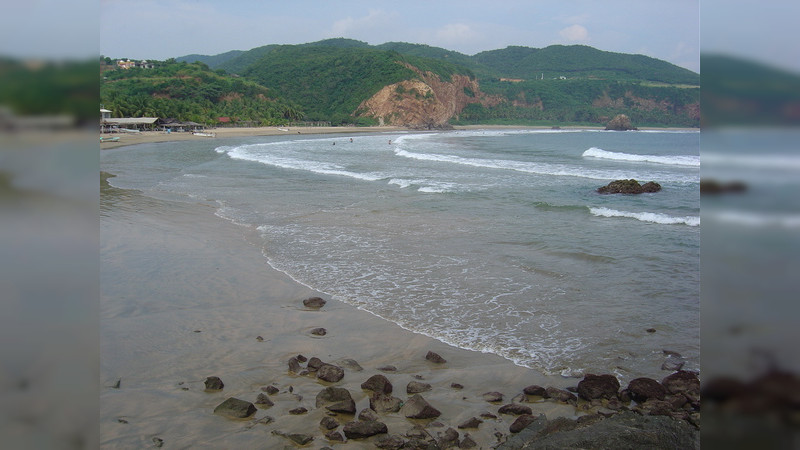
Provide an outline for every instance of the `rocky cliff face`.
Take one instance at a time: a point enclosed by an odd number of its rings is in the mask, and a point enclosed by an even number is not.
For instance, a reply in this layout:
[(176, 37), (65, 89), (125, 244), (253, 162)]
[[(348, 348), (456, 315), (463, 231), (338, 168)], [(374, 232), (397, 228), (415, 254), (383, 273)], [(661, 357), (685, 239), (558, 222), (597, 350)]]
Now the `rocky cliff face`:
[(609, 107), (616, 108), (622, 108), (629, 107), (636, 109), (649, 111), (653, 109), (666, 112), (671, 110), (680, 115), (685, 115), (694, 120), (700, 120), (700, 107), (699, 102), (690, 104), (677, 108), (670, 102), (666, 100), (657, 101), (636, 96), (628, 90), (623, 97), (613, 99), (606, 93), (593, 101), (592, 106), (595, 108), (605, 108)]
[(414, 80), (407, 80), (386, 86), (373, 96), (360, 104), (354, 115), (376, 117), (381, 124), (431, 129), (449, 127), (448, 121), (460, 113), (468, 103), (480, 103), (486, 106), (492, 106), (501, 102), (500, 98), (488, 96), (481, 92), (477, 81), (463, 75), (453, 75), (451, 81), (442, 81), (439, 76), (429, 72), (423, 72), (415, 67), (406, 64), (406, 66), (416, 72), (419, 78)]

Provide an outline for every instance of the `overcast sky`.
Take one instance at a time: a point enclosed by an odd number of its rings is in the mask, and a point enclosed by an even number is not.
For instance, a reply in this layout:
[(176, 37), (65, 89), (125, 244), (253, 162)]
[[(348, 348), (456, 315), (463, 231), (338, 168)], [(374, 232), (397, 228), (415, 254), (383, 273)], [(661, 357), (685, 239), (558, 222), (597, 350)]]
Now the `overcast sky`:
[(344, 37), (364, 41), (374, 45), (394, 41), (428, 44), (471, 55), (483, 51), (517, 45), (540, 48), (553, 44), (585, 44), (602, 50), (626, 53), (638, 53), (665, 60), (694, 71), (699, 71), (699, 0), (569, 0), (565, 1), (513, 0), (423, 0), (388, 1), (372, 0), (316, 1), (300, 0), (276, 1), (236, 0), (100, 0), (100, 54), (114, 58), (151, 59), (162, 60), (194, 53), (213, 55), (232, 50), (246, 50), (268, 44), (298, 44), (336, 37)]

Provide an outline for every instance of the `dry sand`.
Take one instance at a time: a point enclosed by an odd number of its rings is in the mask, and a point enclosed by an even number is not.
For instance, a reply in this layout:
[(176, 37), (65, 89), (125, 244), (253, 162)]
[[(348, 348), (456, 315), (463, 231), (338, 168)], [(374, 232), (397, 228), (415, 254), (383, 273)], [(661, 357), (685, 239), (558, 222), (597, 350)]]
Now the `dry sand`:
[[(232, 224), (214, 215), (214, 204), (158, 200), (105, 185), (101, 190), (101, 344), (100, 441), (103, 448), (148, 448), (161, 438), (165, 448), (283, 448), (291, 443), (273, 432), (312, 434), (314, 441), (307, 448), (343, 445), (348, 448), (374, 448), (375, 437), (336, 445), (326, 440), (319, 424), (328, 411), (315, 406), (315, 396), (330, 383), (288, 372), (288, 359), (298, 354), (341, 365), (344, 359), (354, 359), (364, 369), (360, 372), (346, 366), (344, 379), (333, 385), (350, 390), (359, 411), (370, 406), (368, 393), (359, 386), (373, 374), (384, 373), (394, 385), (393, 395), (405, 401), (407, 384), (414, 380), (432, 384), (432, 390), (421, 395), (443, 413), (437, 420), (413, 421), (396, 412), (380, 416), (391, 434), (405, 434), (416, 425), (424, 425), (433, 437), (466, 420), (487, 412), (497, 415), (498, 419), (485, 419), (478, 429), (459, 430), (462, 440), (466, 432), (484, 449), (497, 443), (496, 432), (506, 436), (516, 416), (500, 415), (497, 410), (531, 384), (561, 387), (576, 386), (578, 379), (548, 378), (496, 356), (458, 349), (403, 329), (391, 323), (305, 287), (268, 265), (252, 229)], [(212, 413), (228, 396), (254, 402), (262, 387), (276, 385), (280, 393), (270, 396), (275, 406), (258, 410), (250, 419), (232, 420)], [(525, 404), (550, 418), (580, 414), (574, 406), (539, 400)], [(329, 301), (320, 311), (304, 308), (301, 300), (318, 294)], [(226, 385), (221, 392), (205, 392), (204, 381), (208, 376), (219, 376)], [(501, 404), (486, 403), (480, 394), (499, 390), (505, 397)], [(445, 364), (433, 364), (424, 358), (429, 349), (448, 359)], [(309, 333), (315, 327), (326, 327), (328, 334), (320, 338)], [(287, 411), (302, 406), (310, 412), (293, 416)], [(378, 367), (395, 365), (398, 371), (383, 373)], [(341, 415), (335, 418), (342, 424), (355, 418)], [(269, 424), (257, 422), (267, 416), (275, 419)], [(451, 383), (460, 383), (464, 389), (452, 389)]]

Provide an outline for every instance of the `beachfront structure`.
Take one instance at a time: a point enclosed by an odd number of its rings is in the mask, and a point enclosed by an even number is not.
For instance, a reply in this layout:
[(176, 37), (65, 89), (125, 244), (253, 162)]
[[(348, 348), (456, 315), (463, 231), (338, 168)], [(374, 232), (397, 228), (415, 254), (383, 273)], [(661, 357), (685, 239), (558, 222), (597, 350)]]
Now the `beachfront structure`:
[(101, 119), (101, 133), (133, 131), (141, 131), (154, 130), (156, 127), (156, 121), (159, 119), (155, 117), (142, 117), (138, 118), (117, 118)]

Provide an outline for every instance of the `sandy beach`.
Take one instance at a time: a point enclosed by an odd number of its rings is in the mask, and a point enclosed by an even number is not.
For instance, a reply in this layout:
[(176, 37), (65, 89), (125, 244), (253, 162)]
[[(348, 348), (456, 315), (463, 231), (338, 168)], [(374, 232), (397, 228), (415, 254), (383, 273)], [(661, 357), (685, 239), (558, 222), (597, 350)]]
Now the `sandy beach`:
[[(516, 417), (497, 412), (531, 384), (564, 388), (576, 384), (578, 379), (546, 378), (531, 370), (519, 367), (497, 356), (458, 349), (403, 329), (370, 314), (330, 299), (319, 311), (303, 307), (302, 300), (312, 296), (326, 297), (273, 270), (247, 236), (255, 230), (243, 229), (214, 216), (212, 204), (163, 201), (145, 197), (133, 191), (114, 188), (104, 183), (101, 192), (101, 343), (100, 444), (105, 448), (147, 447), (161, 439), (168, 448), (279, 448), (291, 443), (279, 434), (304, 433), (315, 437), (308, 449), (330, 445), (318, 423), (331, 413), (315, 404), (316, 395), (327, 386), (343, 387), (351, 393), (359, 412), (369, 407), (369, 394), (359, 386), (373, 375), (384, 374), (394, 386), (393, 396), (407, 402), (406, 386), (413, 381), (431, 384), (431, 390), (420, 394), (442, 414), (434, 420), (409, 420), (400, 413), (380, 414), (391, 434), (404, 435), (420, 424), (434, 437), (470, 418), (491, 413), (478, 428), (459, 430), (461, 439), (467, 434), (483, 449), (498, 443), (497, 433), (504, 438)], [(231, 396), (254, 403), (263, 388), (273, 385), (279, 393), (268, 396), (275, 406), (263, 407), (248, 419), (231, 419), (213, 414), (215, 407)], [(344, 367), (344, 378), (335, 384), (289, 371), (288, 361), (299, 354)], [(550, 418), (582, 415), (574, 405), (539, 399), (525, 404)], [(222, 391), (205, 392), (204, 380), (212, 375), (221, 378), (225, 385)], [(376, 438), (348, 441), (347, 448), (373, 448)], [(503, 402), (488, 403), (481, 394), (494, 390), (503, 394)], [(448, 361), (441, 365), (426, 360), (428, 350), (439, 354)], [(353, 415), (339, 414), (335, 418), (341, 425), (354, 419)], [(309, 412), (296, 416), (288, 411), (304, 406)], [(327, 329), (325, 336), (315, 336), (310, 331), (320, 327)], [(397, 371), (378, 370), (393, 365)], [(360, 370), (347, 360), (357, 361)], [(464, 388), (450, 387), (455, 382)]]
[[(497, 355), (460, 349), (410, 331), (303, 285), (271, 267), (263, 253), (257, 229), (234, 224), (215, 215), (219, 204), (195, 198), (153, 198), (132, 190), (113, 188), (113, 174), (101, 175), (100, 382), (100, 443), (103, 448), (161, 447), (170, 448), (324, 448), (328, 447), (373, 448), (386, 434), (338, 443), (320, 423), (326, 418), (334, 418), (333, 433), (344, 434), (344, 426), (370, 407), (372, 392), (360, 386), (373, 375), (384, 375), (394, 387), (390, 395), (405, 403), (413, 397), (406, 389), (412, 382), (430, 385), (420, 395), (441, 414), (429, 419), (409, 419), (401, 412), (380, 412), (377, 419), (388, 427), (388, 436), (415, 436), (442, 441), (450, 429), (457, 431), (459, 443), (468, 438), (480, 448), (493, 448), (511, 436), (510, 427), (519, 416), (500, 412), (503, 406), (514, 403), (530, 408), (532, 416), (575, 419), (599, 411), (610, 413), (609, 404), (578, 399), (566, 402), (523, 393), (531, 385), (561, 389), (575, 388), (581, 379), (546, 375), (517, 365)], [(215, 138), (194, 136), (188, 133), (141, 133), (121, 136), (119, 142), (100, 143), (103, 149), (141, 143), (287, 134), (275, 128), (219, 129)], [(347, 389), (355, 403), (355, 413), (333, 413), (317, 402), (317, 395), (328, 386)], [(231, 397), (255, 404), (261, 394), (273, 405), (257, 404), (255, 414), (235, 420), (213, 413), (216, 407)], [(343, 378), (333, 383), (319, 379), (307, 359), (315, 358), (343, 369)], [(394, 127), (370, 128), (301, 128), (301, 134), (400, 131)], [(304, 307), (302, 300), (319, 296), (328, 302), (320, 309)], [(206, 391), (207, 377), (219, 377), (224, 383), (223, 390)], [(438, 364), (425, 359), (429, 351), (442, 356), (447, 362)], [(302, 445), (288, 437), (294, 434), (314, 439)], [(491, 402), (483, 395), (491, 391), (501, 394), (503, 399)], [(458, 427), (474, 417), (472, 427)], [(289, 364), (294, 357), (300, 364), (292, 369)]]
[(215, 137), (197, 136), (189, 132), (176, 132), (168, 133), (161, 131), (145, 131), (137, 133), (121, 133), (103, 134), (102, 137), (114, 138), (118, 137), (119, 141), (101, 141), (100, 145), (101, 149), (107, 149), (130, 145), (145, 143), (193, 140), (205, 140), (231, 137), (309, 134), (352, 133), (375, 132), (389, 132), (401, 130), (405, 128), (387, 126), (381, 127), (290, 127), (286, 128), (270, 127), (252, 127), (218, 128), (208, 129), (207, 132), (214, 133)]

